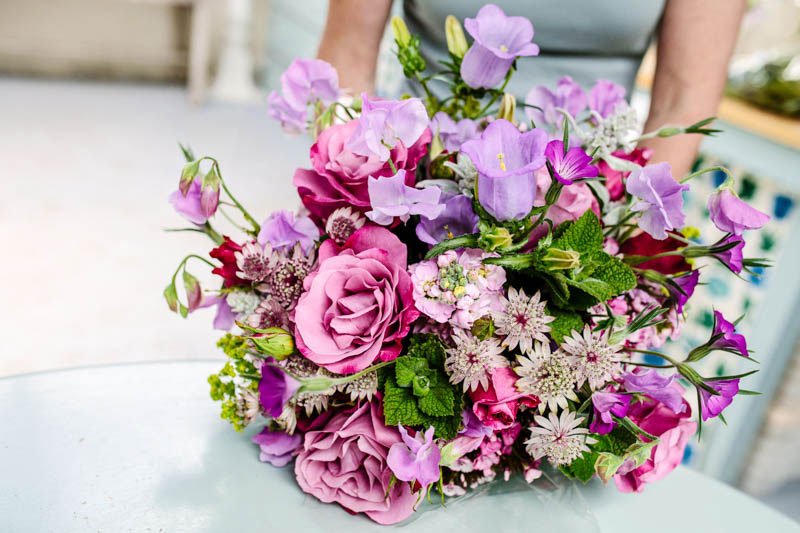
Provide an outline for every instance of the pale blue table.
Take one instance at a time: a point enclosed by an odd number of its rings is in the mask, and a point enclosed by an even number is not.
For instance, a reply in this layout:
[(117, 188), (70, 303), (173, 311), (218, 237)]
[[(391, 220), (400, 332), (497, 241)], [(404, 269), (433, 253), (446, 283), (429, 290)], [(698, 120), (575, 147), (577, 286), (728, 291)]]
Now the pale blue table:
[[(0, 379), (0, 532), (54, 531), (272, 531), (372, 531), (381, 529), (362, 517), (351, 517), (337, 506), (321, 504), (300, 492), (289, 469), (278, 470), (257, 461), (257, 448), (218, 418), (218, 407), (208, 397), (207, 375), (218, 370), (221, 362), (197, 361), (106, 366), (43, 373)], [(624, 495), (595, 483), (574, 492), (597, 525), (580, 531), (637, 532), (685, 531), (720, 532), (800, 532), (798, 524), (736, 490), (687, 469), (681, 468), (640, 495)], [(550, 531), (549, 522), (535, 498), (521, 499), (519, 493), (506, 497), (484, 496), (460, 507), (424, 514), (422, 519), (403, 528), (409, 531), (442, 531), (442, 521), (464, 531)], [(571, 502), (560, 501), (548, 507), (549, 513), (557, 513)]]

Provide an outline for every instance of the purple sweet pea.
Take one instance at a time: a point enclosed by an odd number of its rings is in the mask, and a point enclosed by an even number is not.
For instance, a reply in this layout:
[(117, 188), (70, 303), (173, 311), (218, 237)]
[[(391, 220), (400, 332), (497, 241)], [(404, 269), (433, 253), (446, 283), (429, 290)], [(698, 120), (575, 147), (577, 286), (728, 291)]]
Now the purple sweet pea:
[(419, 431), (415, 438), (410, 437), (403, 425), (398, 425), (403, 443), (394, 443), (389, 450), (386, 460), (388, 466), (399, 480), (412, 482), (417, 480), (423, 489), (440, 478), (439, 465), (441, 457), (440, 450), (433, 441), (434, 429), (432, 425), (423, 435)]
[(439, 203), (442, 190), (437, 187), (428, 187), (419, 189), (405, 185), (406, 171), (402, 169), (393, 177), (368, 178), (368, 191), (372, 209), (365, 214), (369, 219), (380, 225), (391, 225), (397, 216), (403, 222), (408, 221), (410, 215), (420, 215), (424, 218), (435, 219), (444, 211), (445, 205)]
[(713, 348), (724, 350), (736, 351), (745, 357), (749, 356), (746, 340), (744, 335), (736, 333), (734, 324), (726, 320), (720, 311), (714, 310), (714, 326), (712, 336), (723, 335), (710, 346)]
[(282, 467), (289, 463), (292, 459), (293, 453), (300, 445), (302, 441), (302, 437), (298, 434), (290, 435), (281, 431), (271, 431), (265, 427), (262, 431), (253, 437), (252, 441), (260, 446), (260, 454), (259, 459), (263, 462), (267, 462), (276, 467)]
[(475, 233), (478, 229), (479, 217), (473, 210), (471, 198), (465, 195), (456, 195), (448, 198), (444, 203), (444, 211), (435, 219), (422, 218), (416, 228), (416, 235), (423, 242), (434, 245), (446, 239), (466, 234)]
[(376, 156), (382, 161), (389, 160), (390, 151), (398, 142), (407, 147), (411, 147), (420, 137), (427, 128), (429, 120), (425, 107), (421, 100), (417, 98), (410, 98), (400, 101), (377, 99), (370, 99), (366, 93), (362, 93), (362, 112), (354, 132), (347, 142), (347, 146), (353, 153), (367, 157)]
[(553, 169), (553, 174), (558, 181), (565, 185), (572, 185), (575, 180), (584, 177), (593, 177), (597, 176), (599, 172), (598, 168), (590, 164), (592, 157), (586, 154), (582, 148), (576, 147), (569, 148), (565, 155), (563, 141), (559, 140), (554, 140), (549, 142), (545, 150), (545, 154)]
[(271, 357), (267, 357), (262, 364), (261, 369), (261, 379), (258, 386), (259, 398), (261, 405), (266, 413), (275, 419), (281, 414), (286, 403), (295, 393), (301, 385), (299, 381), (286, 374), (282, 368), (275, 366), (275, 360)]
[(680, 290), (671, 285), (668, 286), (670, 294), (676, 302), (676, 309), (678, 313), (681, 313), (686, 302), (691, 298), (699, 280), (699, 270), (694, 270), (688, 274), (671, 278), (672, 280), (680, 289)]
[(320, 237), (320, 231), (311, 219), (306, 216), (296, 216), (293, 212), (286, 210), (280, 210), (273, 213), (263, 222), (257, 239), (259, 244), (263, 247), (269, 242), (275, 250), (282, 250), (294, 247), (295, 244), (299, 242), (304, 253), (308, 254), (315, 242)]
[(216, 202), (213, 196), (214, 191), (208, 186), (204, 192), (202, 185), (202, 177), (198, 176), (192, 182), (185, 196), (178, 190), (174, 191), (168, 198), (174, 209), (185, 218), (194, 224), (201, 225), (205, 224), (208, 219), (215, 214), (217, 208), (219, 196), (219, 189), (216, 190)]
[(235, 323), (236, 315), (232, 310), (225, 298), (217, 295), (207, 296), (204, 293), (199, 304), (194, 304), (189, 306), (189, 312), (193, 312), (194, 310), (216, 306), (216, 312), (213, 324), (214, 329), (225, 331), (229, 331)]
[(525, 111), (528, 117), (538, 126), (545, 124), (553, 124), (560, 128), (564, 119), (564, 115), (555, 109), (561, 108), (569, 112), (573, 117), (585, 109), (587, 105), (587, 96), (578, 83), (574, 82), (572, 78), (567, 76), (559, 79), (555, 93), (543, 86), (536, 86), (529, 92), (525, 100), (526, 104), (539, 107), (541, 110), (531, 107), (526, 107)]
[(657, 240), (663, 240), (667, 238), (666, 230), (672, 230), (684, 224), (685, 216), (682, 211), (683, 205), (682, 191), (689, 190), (689, 185), (681, 185), (672, 177), (669, 163), (662, 162), (643, 167), (631, 172), (626, 185), (627, 192), (639, 199), (632, 207), (632, 211), (643, 212), (638, 223), (639, 227)]
[(268, 114), (275, 120), (279, 121), (284, 132), (291, 135), (295, 135), (300, 133), (305, 129), (307, 120), (307, 111), (305, 107), (298, 109), (293, 108), (278, 92), (272, 91), (268, 97)]
[(626, 373), (622, 376), (625, 389), (629, 392), (635, 392), (645, 394), (651, 398), (662, 403), (676, 414), (683, 413), (686, 409), (686, 405), (683, 401), (682, 393), (679, 386), (673, 384), (677, 376), (676, 374), (666, 377), (661, 375), (654, 369), (650, 369), (644, 372), (630, 372)]
[(724, 251), (713, 254), (715, 258), (716, 258), (725, 265), (728, 269), (737, 274), (741, 273), (743, 269), (743, 249), (745, 245), (744, 238), (730, 235), (716, 243), (716, 246), (720, 246), (734, 242), (739, 243), (734, 246)]
[(621, 394), (606, 392), (594, 392), (591, 397), (595, 415), (590, 426), (590, 431), (601, 435), (610, 433), (616, 424), (612, 416), (622, 418), (626, 416), (631, 399), (630, 395)]
[(430, 121), (430, 126), (433, 133), (439, 137), (445, 150), (452, 153), (459, 151), (464, 142), (480, 137), (479, 129), (476, 122), (467, 118), (455, 122), (446, 112), (437, 112)]
[(627, 106), (627, 102), (625, 99), (626, 92), (625, 88), (610, 81), (600, 79), (590, 91), (588, 101), (589, 107), (605, 118), (617, 111), (620, 106)]
[(705, 381), (706, 384), (719, 393), (719, 395), (714, 395), (706, 390), (698, 387), (700, 395), (700, 401), (703, 421), (716, 417), (728, 406), (739, 391), (739, 379), (733, 379), (731, 380)]
[(475, 41), (463, 57), (461, 68), (461, 76), (467, 85), (474, 88), (491, 88), (498, 84), (506, 75), (516, 57), (539, 55), (539, 46), (530, 42), (534, 35), (534, 27), (527, 18), (515, 16), (509, 17), (496, 5), (487, 4), (478, 11), (476, 18), (465, 18), (464, 27)]
[(335, 68), (323, 60), (315, 59), (296, 59), (280, 77), (282, 95), (286, 102), (294, 109), (304, 109), (309, 105), (319, 100), (326, 106), (337, 100), (341, 93), (338, 83), (338, 75)]
[(759, 229), (770, 219), (768, 215), (752, 207), (742, 200), (729, 187), (724, 184), (709, 197), (708, 204), (709, 215), (711, 220), (719, 230), (740, 236), (745, 229)]
[(534, 172), (545, 164), (546, 159), (544, 153), (548, 138), (547, 133), (539, 128), (522, 133), (510, 122), (504, 119), (496, 119), (482, 133), (480, 138), (469, 141), (462, 145), (462, 150), (472, 161), (478, 171), (478, 197), (481, 204), (492, 216), (501, 221), (516, 219), (526, 216), (532, 210), (536, 196), (536, 184)]
[(474, 437), (491, 437), (495, 430), (490, 426), (484, 425), (471, 409), (465, 409), (462, 413), (462, 419), (463, 429), (458, 434), (459, 436)]

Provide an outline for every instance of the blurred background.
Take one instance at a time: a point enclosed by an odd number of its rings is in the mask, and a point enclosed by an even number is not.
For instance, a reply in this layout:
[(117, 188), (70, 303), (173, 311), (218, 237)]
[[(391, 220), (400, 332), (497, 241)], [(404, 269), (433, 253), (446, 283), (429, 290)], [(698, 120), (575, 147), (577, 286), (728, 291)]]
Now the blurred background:
[[(217, 358), (211, 311), (199, 311), (186, 322), (169, 312), (160, 295), (178, 261), (187, 253), (211, 248), (203, 235), (162, 231), (183, 225), (165, 199), (175, 188), (183, 160), (177, 142), (188, 144), (197, 154), (217, 157), (226, 182), (254, 215), (299, 204), (290, 181), (295, 167), (307, 164), (308, 138), (287, 138), (266, 114), (266, 96), (293, 58), (314, 56), (328, 4), (323, 0), (46, 0), (3, 0), (0, 4), (0, 160), (4, 195), (0, 195), (0, 233), (5, 243), (0, 275), (5, 280), (0, 347), (0, 376), (68, 367), (136, 361)], [(723, 134), (704, 141), (698, 166), (726, 165), (738, 176), (739, 196), (772, 216), (772, 222), (747, 246), (746, 255), (773, 258), (778, 266), (742, 282), (708, 268), (681, 339), (667, 349), (679, 351), (708, 337), (712, 306), (733, 317), (748, 312), (741, 325), (762, 368), (747, 384), (764, 395), (739, 399), (727, 412), (728, 427), (710, 423), (701, 442), (690, 445), (684, 462), (742, 489), (800, 520), (800, 311), (800, 217), (797, 206), (800, 191), (800, 0), (751, 1), (730, 70), (730, 83), (719, 113)], [(645, 118), (655, 57), (651, 50), (642, 66), (632, 102)], [(385, 88), (402, 75), (392, 65), (389, 42), (385, 38), (379, 75)], [(704, 374), (734, 374), (738, 360), (708, 357)], [(690, 225), (710, 229), (704, 204), (688, 203)], [(721, 173), (696, 182), (695, 189), (713, 188), (725, 178)]]

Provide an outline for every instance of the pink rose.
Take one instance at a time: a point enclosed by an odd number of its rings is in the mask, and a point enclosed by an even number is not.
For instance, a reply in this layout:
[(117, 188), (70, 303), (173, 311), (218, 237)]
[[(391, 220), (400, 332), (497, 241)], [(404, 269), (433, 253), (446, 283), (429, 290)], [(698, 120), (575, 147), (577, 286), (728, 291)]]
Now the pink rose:
[[(650, 399), (631, 404), (627, 416), (645, 431), (659, 437), (659, 443), (652, 449), (650, 458), (638, 468), (632, 469), (624, 464), (613, 477), (617, 488), (622, 492), (642, 492), (646, 483), (650, 483), (660, 480), (679, 465), (683, 458), (685, 448), (689, 438), (696, 432), (696, 422), (691, 420), (691, 408), (684, 398), (683, 403), (687, 406), (683, 413), (676, 414), (663, 403)], [(674, 382), (673, 386), (683, 392), (683, 388)]]
[[(605, 177), (605, 185), (609, 193), (611, 200), (619, 200), (625, 194), (625, 187), (623, 179), (628, 177), (631, 171), (620, 171), (612, 169), (603, 159), (597, 162), (600, 175)], [(652, 154), (652, 150), (636, 148), (629, 153), (619, 149), (611, 154), (620, 159), (631, 161), (642, 166), (646, 165)]]
[[(355, 154), (345, 146), (356, 129), (359, 120), (352, 120), (346, 123), (334, 125), (322, 131), (309, 152), (313, 169), (297, 169), (292, 182), (297, 188), (304, 205), (318, 221), (324, 221), (336, 208), (350, 206), (364, 213), (370, 209), (367, 181), (370, 176), (377, 177), (393, 176), (395, 173), (387, 161), (382, 161), (376, 156), (367, 157)], [(400, 142), (390, 152), (390, 157), (398, 170), (406, 169), (406, 185), (413, 186), (415, 182), (415, 172), (417, 163), (426, 153), (428, 144), (432, 138), (430, 130), (426, 128), (424, 132), (412, 146), (407, 148)]]
[(385, 525), (400, 522), (412, 514), (417, 497), (412, 493), (408, 483), (398, 482), (387, 492), (392, 476), (392, 472), (386, 462), (388, 451), (392, 445), (403, 441), (397, 428), (385, 426), (380, 408), (375, 402), (365, 402), (353, 412), (345, 412), (335, 415), (322, 429), (306, 432), (303, 445), (295, 463), (295, 472), (297, 481), (302, 490), (326, 503), (336, 502), (350, 512), (363, 513), (376, 522)]
[(516, 419), (517, 411), (519, 406), (536, 407), (540, 402), (535, 396), (519, 394), (515, 386), (518, 377), (508, 366), (493, 370), (490, 376), (491, 383), (487, 392), (482, 386), (471, 392), (470, 396), (473, 402), (473, 412), (483, 424), (492, 427), (495, 431), (510, 428)]
[(411, 278), (406, 270), (407, 260), (406, 246), (387, 229), (375, 226), (365, 226), (358, 230), (340, 248), (331, 240), (324, 241), (319, 250), (319, 268), (304, 279), (304, 290), (295, 309), (295, 331), (297, 348), (311, 361), (335, 373), (348, 374), (364, 370), (377, 359), (385, 361), (397, 358), (401, 349), (401, 340), (409, 333), (411, 323), (420, 315), (413, 305)]

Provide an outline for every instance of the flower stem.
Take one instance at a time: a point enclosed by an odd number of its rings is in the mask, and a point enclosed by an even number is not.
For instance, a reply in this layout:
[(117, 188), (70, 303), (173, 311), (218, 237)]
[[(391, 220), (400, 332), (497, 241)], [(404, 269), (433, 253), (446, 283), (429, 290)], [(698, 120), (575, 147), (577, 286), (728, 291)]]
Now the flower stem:
[(237, 199), (233, 195), (228, 188), (222, 176), (218, 162), (215, 158), (208, 156), (204, 156), (200, 160), (206, 159), (212, 161), (213, 166), (220, 180), (220, 183), (222, 188), (231, 200), (240, 211), (244, 217), (253, 227), (253, 231), (252, 233), (257, 235), (260, 231), (260, 226), (257, 222)]
[(472, 117), (475, 118), (480, 118), (498, 99), (504, 92), (506, 87), (510, 80), (512, 74), (514, 69), (510, 67), (508, 72), (501, 87), (495, 91), (490, 101)]
[(734, 177), (728, 169), (724, 167), (720, 166), (714, 166), (691, 173), (686, 176), (678, 182), (682, 184), (687, 182), (696, 177), (709, 172), (716, 171), (722, 171), (727, 175), (729, 179), (734, 179)]

